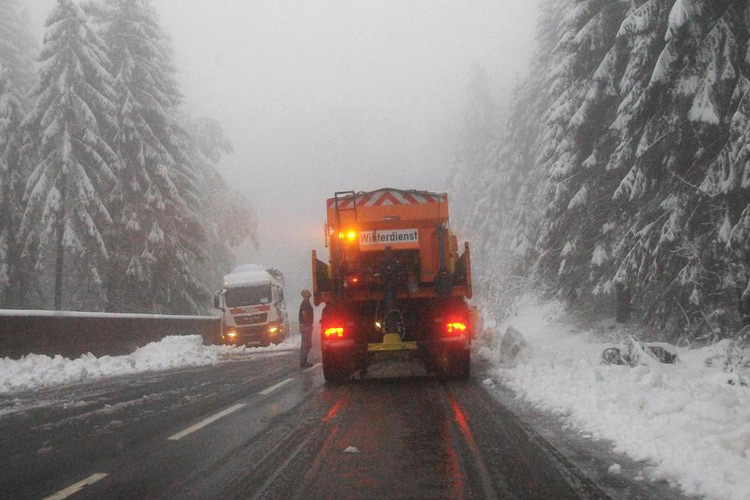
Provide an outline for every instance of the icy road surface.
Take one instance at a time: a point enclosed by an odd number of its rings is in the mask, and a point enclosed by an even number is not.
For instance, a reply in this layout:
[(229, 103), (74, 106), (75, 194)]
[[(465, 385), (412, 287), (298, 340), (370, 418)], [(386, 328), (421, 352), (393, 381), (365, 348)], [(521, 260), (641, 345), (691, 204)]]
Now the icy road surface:
[(482, 382), (486, 376), (478, 366), (476, 378), (466, 382), (442, 382), (409, 365), (380, 366), (370, 371), (375, 378), (341, 385), (325, 385), (319, 363), (307, 370), (299, 369), (297, 349), (266, 352), (247, 351), (231, 354), (226, 362), (98, 379), (0, 396), (0, 481), (0, 496), (4, 499), (116, 499), (120, 498), (207, 499), (323, 499), (336, 498), (371, 499), (666, 499), (677, 498), (670, 489), (650, 482), (639, 482), (608, 472), (612, 462), (596, 459), (587, 443), (574, 436), (562, 454), (530, 422), (548, 425), (532, 415), (521, 419), (488, 393)]

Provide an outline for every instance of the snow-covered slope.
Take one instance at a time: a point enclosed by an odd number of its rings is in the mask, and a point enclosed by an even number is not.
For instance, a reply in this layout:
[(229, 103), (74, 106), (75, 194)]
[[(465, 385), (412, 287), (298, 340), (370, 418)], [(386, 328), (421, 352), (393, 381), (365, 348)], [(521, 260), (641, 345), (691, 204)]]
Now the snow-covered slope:
[[(601, 341), (601, 334), (580, 331), (565, 322), (560, 305), (527, 300), (513, 317), (488, 338), (487, 345), (480, 350), (480, 355), (492, 362), (491, 377), (515, 390), (520, 396), (538, 406), (562, 415), (567, 424), (595, 437), (612, 441), (616, 452), (644, 461), (643, 479), (666, 481), (679, 487), (687, 494), (704, 496), (709, 499), (750, 500), (750, 387), (739, 385), (736, 375), (726, 374), (722, 368), (727, 345), (722, 342), (710, 347), (693, 350), (680, 349), (678, 362), (673, 365), (662, 364), (652, 358), (637, 367), (605, 365), (601, 363), (601, 352), (614, 343)], [(509, 325), (520, 331), (527, 343), (515, 359), (509, 361), (501, 350), (500, 334)], [(623, 333), (615, 328), (607, 335), (613, 339)]]

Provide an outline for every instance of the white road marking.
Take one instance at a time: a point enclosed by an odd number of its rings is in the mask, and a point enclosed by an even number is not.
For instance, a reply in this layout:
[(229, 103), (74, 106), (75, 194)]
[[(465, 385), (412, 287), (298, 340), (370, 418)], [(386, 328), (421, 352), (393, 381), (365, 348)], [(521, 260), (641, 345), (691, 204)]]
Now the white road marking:
[(95, 473), (87, 478), (72, 485), (58, 492), (51, 496), (45, 498), (44, 500), (62, 500), (78, 492), (85, 487), (93, 484), (108, 476), (108, 473)]
[(264, 390), (259, 393), (261, 395), (267, 395), (273, 392), (283, 386), (294, 380), (293, 378), (288, 378)]
[(246, 404), (242, 403), (240, 404), (236, 404), (184, 430), (169, 437), (168, 440), (179, 440), (188, 435), (238, 410), (246, 406)]
[(316, 363), (311, 367), (304, 370), (303, 371), (304, 373), (308, 373), (313, 371), (315, 370), (323, 364), (321, 363)]

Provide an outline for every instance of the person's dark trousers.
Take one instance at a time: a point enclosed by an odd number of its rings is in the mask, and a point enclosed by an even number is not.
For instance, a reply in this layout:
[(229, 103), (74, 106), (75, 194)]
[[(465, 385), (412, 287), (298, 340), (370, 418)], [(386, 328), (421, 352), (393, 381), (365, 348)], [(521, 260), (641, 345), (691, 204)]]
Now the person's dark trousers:
[(300, 366), (305, 365), (309, 363), (307, 359), (312, 346), (312, 324), (306, 324), (302, 323), (304, 324), (300, 324), (301, 343), (300, 358)]

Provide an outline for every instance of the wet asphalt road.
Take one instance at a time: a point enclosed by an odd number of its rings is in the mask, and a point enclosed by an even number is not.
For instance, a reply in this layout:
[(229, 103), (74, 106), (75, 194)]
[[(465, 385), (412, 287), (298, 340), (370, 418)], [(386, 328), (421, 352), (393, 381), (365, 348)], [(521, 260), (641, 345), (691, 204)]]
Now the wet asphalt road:
[(354, 380), (342, 385), (325, 385), (319, 364), (304, 372), (297, 367), (296, 352), (283, 351), (242, 357), (215, 367), (171, 371), (0, 399), (0, 498), (7, 499), (296, 499), (547, 499), (612, 498), (554, 448), (486, 392), (478, 381), (443, 382), (431, 377)]

